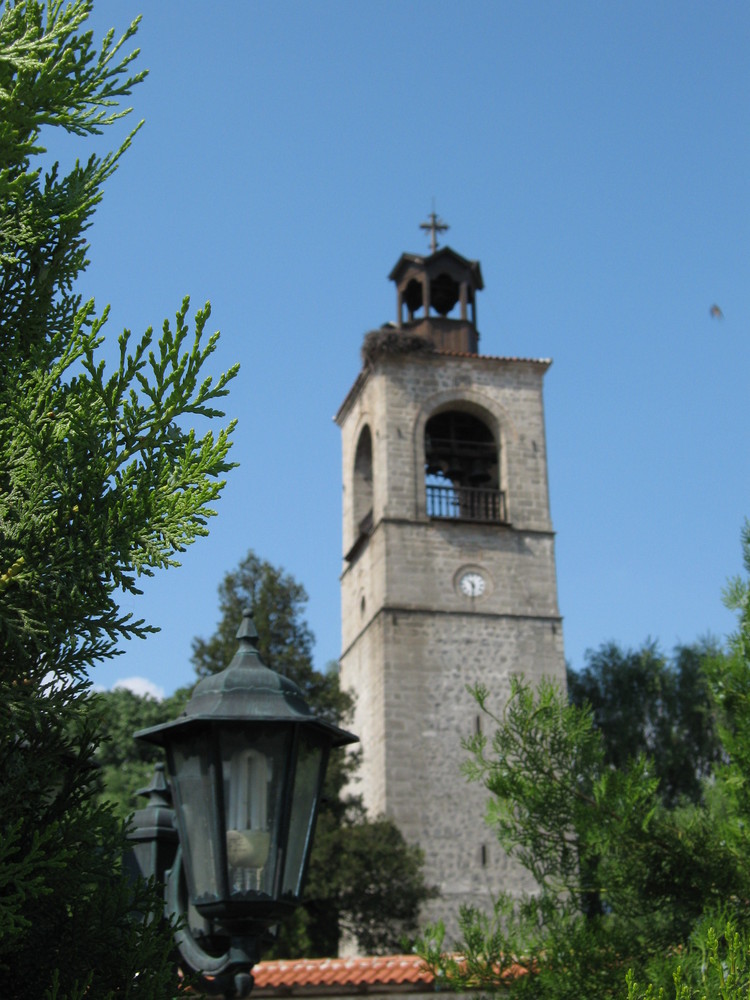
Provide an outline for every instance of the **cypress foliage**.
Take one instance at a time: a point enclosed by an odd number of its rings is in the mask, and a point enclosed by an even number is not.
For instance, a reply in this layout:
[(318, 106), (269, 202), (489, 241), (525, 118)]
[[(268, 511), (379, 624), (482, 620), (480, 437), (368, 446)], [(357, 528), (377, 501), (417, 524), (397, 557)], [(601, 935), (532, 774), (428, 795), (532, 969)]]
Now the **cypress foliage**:
[(157, 913), (161, 905), (152, 888), (129, 884), (120, 871), (124, 826), (99, 799), (94, 753), (101, 736), (99, 717), (90, 710), (88, 671), (99, 661), (114, 655), (120, 639), (145, 636), (153, 627), (119, 612), (119, 594), (138, 593), (138, 578), (177, 564), (176, 555), (205, 531), (228, 468), (231, 423), (215, 435), (183, 429), (187, 419), (221, 417), (215, 403), (225, 394), (234, 369), (213, 381), (202, 372), (218, 336), (205, 337), (209, 308), (198, 311), (191, 332), (186, 299), (159, 335), (121, 333), (112, 370), (101, 360), (107, 314), (79, 297), (75, 282), (87, 264), (86, 232), (106, 181), (119, 164), (137, 129), (111, 153), (52, 167), (45, 146), (64, 130), (82, 143), (127, 113), (119, 104), (146, 75), (132, 69), (138, 50), (127, 51), (138, 25), (135, 21), (118, 41), (110, 31), (97, 49), (86, 26), (90, 1), (6, 2), (0, 16), (0, 980), (7, 997), (64, 1000), (137, 996), (144, 1000), (173, 996), (175, 980), (168, 956), (171, 938), (165, 928), (132, 919), (132, 912)]

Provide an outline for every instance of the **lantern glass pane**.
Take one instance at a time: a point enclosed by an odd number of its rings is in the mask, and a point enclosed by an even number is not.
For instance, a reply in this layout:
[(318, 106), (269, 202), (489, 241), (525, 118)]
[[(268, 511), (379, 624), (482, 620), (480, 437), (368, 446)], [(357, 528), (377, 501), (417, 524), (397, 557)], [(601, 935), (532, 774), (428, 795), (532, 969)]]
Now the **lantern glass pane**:
[(322, 778), (321, 771), (324, 755), (320, 739), (313, 733), (302, 731), (300, 735), (298, 756), (291, 810), (291, 821), (282, 889), (282, 895), (296, 897), (300, 895), (306, 859), (312, 837), (319, 786)]
[(291, 730), (285, 726), (280, 732), (277, 726), (248, 729), (236, 729), (222, 733), (221, 740), (227, 855), (230, 897), (236, 899), (245, 896), (274, 896), (283, 806), (283, 793), (290, 749)]
[(192, 736), (190, 742), (174, 743), (171, 751), (173, 758), (172, 772), (175, 788), (178, 817), (190, 891), (194, 902), (201, 903), (216, 900), (221, 895), (221, 885), (219, 873), (221, 861), (216, 852), (216, 838), (213, 824), (215, 795), (213, 789), (214, 767), (209, 733)]

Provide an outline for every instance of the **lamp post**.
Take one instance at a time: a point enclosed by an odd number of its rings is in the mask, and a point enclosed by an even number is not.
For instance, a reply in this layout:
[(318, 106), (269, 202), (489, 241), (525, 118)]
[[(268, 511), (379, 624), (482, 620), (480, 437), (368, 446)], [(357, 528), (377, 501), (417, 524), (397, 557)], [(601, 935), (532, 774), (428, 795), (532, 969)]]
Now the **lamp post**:
[[(299, 903), (310, 851), (329, 750), (357, 741), (357, 737), (313, 715), (296, 684), (266, 667), (257, 651), (257, 632), (247, 610), (237, 634), (239, 647), (228, 668), (199, 682), (183, 714), (177, 720), (137, 732), (135, 737), (165, 748), (169, 782), (155, 780), (145, 792), (150, 804), (135, 815), (131, 838), (141, 874), (165, 882), (165, 914), (183, 919), (175, 937), (181, 962), (202, 976), (205, 991), (246, 997), (252, 987), (251, 967), (259, 960), (260, 941), (269, 928), (290, 914)], [(168, 822), (169, 796), (174, 806), (174, 826)]]

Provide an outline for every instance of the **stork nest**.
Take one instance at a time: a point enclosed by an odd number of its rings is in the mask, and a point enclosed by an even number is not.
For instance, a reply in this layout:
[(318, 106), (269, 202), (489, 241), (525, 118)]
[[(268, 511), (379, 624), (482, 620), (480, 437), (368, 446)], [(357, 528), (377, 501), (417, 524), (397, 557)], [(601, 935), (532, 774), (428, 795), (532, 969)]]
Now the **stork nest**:
[(434, 353), (435, 348), (432, 342), (421, 336), (393, 328), (383, 328), (371, 332), (365, 335), (361, 351), (364, 364), (371, 366), (381, 357), (388, 356), (418, 353)]

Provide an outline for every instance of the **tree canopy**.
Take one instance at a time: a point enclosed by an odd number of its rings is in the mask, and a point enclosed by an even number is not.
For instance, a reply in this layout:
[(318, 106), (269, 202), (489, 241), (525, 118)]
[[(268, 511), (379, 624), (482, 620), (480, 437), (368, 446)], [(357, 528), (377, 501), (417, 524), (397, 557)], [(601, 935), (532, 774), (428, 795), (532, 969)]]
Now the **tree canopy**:
[[(109, 154), (86, 156), (86, 137), (103, 132), (127, 111), (120, 103), (146, 75), (133, 69), (138, 50), (128, 48), (138, 27), (135, 21), (118, 40), (111, 31), (97, 48), (85, 23), (92, 5), (86, 0), (4, 3), (0, 15), (0, 594), (0, 977), (7, 996), (74, 1000), (136, 995), (145, 1000), (173, 995), (169, 930), (131, 919), (134, 911), (157, 913), (161, 903), (147, 886), (130, 884), (121, 873), (124, 827), (97, 798), (95, 750), (101, 736), (98, 716), (90, 711), (88, 672), (102, 659), (115, 655), (121, 639), (145, 636), (154, 626), (119, 612), (120, 594), (138, 592), (138, 578), (176, 565), (179, 553), (205, 532), (227, 470), (232, 425), (198, 435), (188, 424), (223, 417), (217, 405), (236, 369), (213, 378), (205, 370), (219, 334), (206, 335), (209, 307), (199, 310), (190, 324), (188, 299), (179, 304), (173, 324), (165, 321), (160, 335), (121, 333), (104, 361), (107, 313), (79, 295), (75, 284), (88, 262), (87, 230), (106, 183), (129, 146), (137, 129)], [(56, 137), (62, 129), (80, 144), (79, 158), (66, 167), (54, 162)]]
[(637, 650), (624, 650), (611, 641), (588, 653), (582, 671), (567, 670), (568, 698), (573, 705), (591, 708), (593, 725), (603, 738), (604, 764), (620, 769), (643, 754), (648, 755), (653, 775), (659, 779), (659, 793), (667, 804), (675, 804), (682, 796), (696, 802), (702, 797), (703, 781), (720, 759), (721, 747), (704, 666), (722, 655), (717, 642), (705, 638), (694, 644), (677, 646), (672, 657), (666, 657), (652, 640)]

